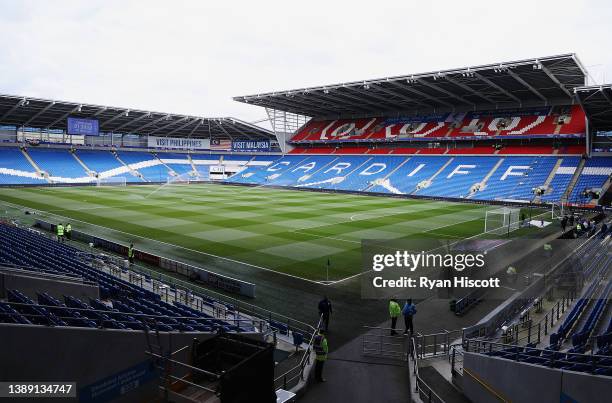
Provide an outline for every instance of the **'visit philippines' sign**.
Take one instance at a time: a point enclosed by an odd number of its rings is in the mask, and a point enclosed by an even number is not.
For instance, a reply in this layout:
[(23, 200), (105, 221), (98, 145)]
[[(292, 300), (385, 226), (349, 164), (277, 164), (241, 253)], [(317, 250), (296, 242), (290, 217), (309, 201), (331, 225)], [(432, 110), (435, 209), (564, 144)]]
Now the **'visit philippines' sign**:
[(202, 149), (206, 150), (210, 149), (210, 139), (185, 138), (163, 137), (148, 136), (148, 147), (151, 148), (182, 149), (183, 150), (195, 150)]

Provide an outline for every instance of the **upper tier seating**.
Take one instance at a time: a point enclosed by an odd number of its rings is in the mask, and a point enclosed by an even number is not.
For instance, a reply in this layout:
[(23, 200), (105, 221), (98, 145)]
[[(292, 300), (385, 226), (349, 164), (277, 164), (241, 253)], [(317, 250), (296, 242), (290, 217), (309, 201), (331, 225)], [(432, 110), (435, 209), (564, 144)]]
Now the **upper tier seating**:
[(19, 149), (14, 147), (0, 147), (0, 184), (43, 184), (47, 182), (37, 173), (35, 169), (25, 157)]
[(528, 109), (522, 111), (510, 110), (500, 110), (404, 118), (377, 118), (328, 120), (311, 120), (290, 140), (294, 142), (306, 141), (311, 142), (366, 140), (372, 141), (388, 139), (415, 138), (467, 137), (516, 136), (522, 137), (556, 135), (581, 135), (585, 133), (585, 114), (579, 106), (572, 107)]
[[(226, 305), (229, 315), (226, 320), (217, 319), (203, 311), (193, 309), (175, 301), (172, 304), (162, 301), (160, 295), (148, 289), (137, 286), (93, 267), (80, 258), (80, 251), (71, 246), (57, 242), (28, 230), (0, 223), (0, 263), (17, 265), (26, 269), (40, 269), (61, 274), (76, 275), (99, 285), (101, 300), (91, 300), (87, 303), (70, 296), (64, 296), (63, 303), (40, 290), (37, 303), (18, 290), (9, 290), (7, 303), (0, 302), (0, 322), (13, 323), (30, 323), (43, 325), (93, 327), (140, 330), (147, 326), (163, 331), (202, 331), (207, 332), (222, 329), (226, 331), (237, 331), (250, 330), (247, 326), (234, 324), (235, 320), (241, 318), (231, 305)], [(208, 305), (212, 314), (214, 302), (206, 297), (203, 303)], [(154, 325), (151, 319), (155, 319), (157, 325)]]

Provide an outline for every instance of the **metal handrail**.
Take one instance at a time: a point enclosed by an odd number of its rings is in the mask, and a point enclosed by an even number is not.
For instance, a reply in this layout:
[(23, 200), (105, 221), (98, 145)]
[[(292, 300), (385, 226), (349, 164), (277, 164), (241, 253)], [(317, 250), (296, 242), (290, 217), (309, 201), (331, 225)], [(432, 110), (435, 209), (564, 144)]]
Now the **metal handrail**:
[[(412, 347), (413, 367), (413, 371), (416, 379), (415, 386), (415, 390), (421, 397), (421, 393), (425, 394), (425, 396), (428, 396), (428, 402), (433, 402), (432, 397), (436, 397), (435, 398), (437, 402), (444, 403), (444, 401), (425, 381), (420, 378), (418, 370), (418, 353), (416, 349), (415, 337), (412, 337)], [(422, 388), (421, 385), (425, 386), (426, 389)]]
[[(319, 330), (320, 330), (323, 319), (323, 315), (321, 314), (318, 322), (315, 330), (311, 335), (309, 342), (303, 356), (298, 365), (295, 366), (279, 376), (274, 379), (275, 386), (279, 380), (283, 379), (283, 388), (286, 389), (288, 382), (290, 382), (297, 378), (303, 379), (303, 375), (305, 367), (310, 363), (310, 357), (312, 348), (314, 343), (314, 339)], [(297, 374), (288, 379), (287, 380), (287, 376), (292, 372), (296, 372), (297, 370)]]

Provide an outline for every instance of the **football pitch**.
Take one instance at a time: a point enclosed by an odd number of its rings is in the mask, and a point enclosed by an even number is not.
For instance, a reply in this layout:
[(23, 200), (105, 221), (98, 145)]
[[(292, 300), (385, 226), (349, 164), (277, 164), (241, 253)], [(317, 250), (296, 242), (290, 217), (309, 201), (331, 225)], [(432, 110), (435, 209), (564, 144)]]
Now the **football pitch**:
[(361, 239), (411, 239), (427, 237), (447, 239), (462, 239), (476, 236), (483, 232), (486, 209), (485, 205), (358, 195), (209, 184), (99, 187), (0, 188), (0, 199), (12, 204), (36, 210), (58, 222), (70, 221), (75, 230), (86, 223), (120, 232), (135, 243), (159, 242), (206, 256), (216, 256), (264, 270), (271, 270), (312, 281), (341, 281), (361, 272)]

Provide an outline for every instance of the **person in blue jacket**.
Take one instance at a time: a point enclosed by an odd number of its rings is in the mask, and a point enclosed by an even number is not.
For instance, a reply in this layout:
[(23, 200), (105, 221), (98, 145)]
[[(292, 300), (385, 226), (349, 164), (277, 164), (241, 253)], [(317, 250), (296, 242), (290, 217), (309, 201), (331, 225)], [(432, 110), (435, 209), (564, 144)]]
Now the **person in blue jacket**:
[(416, 305), (412, 303), (412, 299), (407, 299), (404, 305), (402, 310), (402, 314), (404, 318), (405, 328), (404, 334), (405, 336), (408, 332), (409, 329), (412, 336), (413, 332), (414, 332), (413, 327), (413, 316), (417, 313)]

